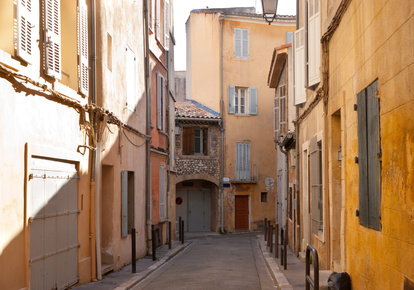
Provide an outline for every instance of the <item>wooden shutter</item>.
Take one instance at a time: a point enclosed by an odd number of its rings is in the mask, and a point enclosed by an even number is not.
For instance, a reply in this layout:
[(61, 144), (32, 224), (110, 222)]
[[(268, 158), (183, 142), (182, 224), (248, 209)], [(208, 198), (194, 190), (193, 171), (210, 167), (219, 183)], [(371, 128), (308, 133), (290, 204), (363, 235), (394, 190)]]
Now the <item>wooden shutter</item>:
[(241, 29), (235, 28), (234, 32), (235, 34), (234, 41), (235, 57), (237, 58), (241, 58), (242, 56), (242, 33)]
[(229, 86), (228, 89), (228, 113), (230, 114), (234, 114), (235, 112), (235, 87), (233, 86)]
[(169, 4), (168, 0), (166, 0), (164, 4), (164, 16), (165, 14), (164, 21), (164, 46), (166, 50), (169, 50), (169, 42), (170, 38), (169, 33), (169, 27), (170, 17)]
[(161, 165), (160, 168), (160, 193), (159, 191), (160, 197), (160, 219), (163, 220), (166, 218), (166, 195), (165, 176), (165, 165)]
[(156, 14), (155, 18), (156, 32), (156, 37), (159, 41), (160, 40), (161, 34), (160, 28), (161, 14), (161, 10), (160, 3), (161, 5), (161, 0), (156, 0), (156, 8), (155, 6)]
[(246, 181), (250, 180), (250, 144), (248, 143), (236, 143), (236, 180), (242, 181)]
[(243, 29), (242, 32), (242, 58), (248, 59), (249, 57), (249, 31), (247, 29)]
[(128, 231), (128, 171), (121, 171), (121, 236), (122, 238), (127, 237)]
[(161, 74), (158, 73), (157, 76), (157, 127), (160, 131), (164, 129), (164, 117), (163, 119), (164, 113), (164, 79)]
[(33, 27), (32, 0), (18, 0), (17, 3), (17, 54), (20, 58), (29, 63), (33, 63)]
[(194, 128), (192, 128), (184, 127), (182, 130), (183, 134), (182, 143), (182, 154), (185, 155), (193, 155), (194, 153)]
[(85, 0), (78, 0), (78, 6), (79, 10), (78, 15), (78, 52), (79, 62), (78, 60), (79, 66), (79, 90), (83, 95), (88, 96), (89, 88), (89, 73), (88, 50), (88, 12), (86, 2)]
[(318, 234), (318, 231), (322, 229), (323, 224), (322, 223), (323, 205), (322, 193), (322, 160), (321, 149), (318, 144), (316, 135), (311, 140), (311, 179), (312, 201), (312, 231), (314, 234)]
[(294, 38), (294, 59), (295, 63), (294, 67), (295, 69), (294, 73), (295, 77), (295, 105), (301, 104), (306, 102), (306, 97), (305, 80), (304, 75), (305, 77), (305, 59), (304, 32), (304, 28), (295, 31)]
[(368, 216), (368, 206), (369, 202), (368, 195), (368, 178), (367, 147), (367, 118), (366, 113), (367, 109), (366, 98), (366, 91), (364, 90), (357, 95), (357, 105), (358, 137), (358, 157), (359, 179), (359, 218), (360, 224), (369, 227)]
[(44, 66), (45, 74), (49, 76), (53, 77), (57, 79), (61, 79), (61, 44), (60, 21), (60, 0), (44, 0)]
[(208, 128), (204, 128), (203, 131), (203, 153), (204, 155), (208, 155)]
[(320, 38), (321, 40), (320, 23), (319, 0), (309, 0), (308, 3), (308, 74), (309, 78), (308, 81), (308, 85), (311, 86), (316, 84), (320, 82), (321, 55), (321, 45)]
[(257, 107), (257, 88), (250, 88), (250, 114), (253, 115), (257, 115), (258, 112)]

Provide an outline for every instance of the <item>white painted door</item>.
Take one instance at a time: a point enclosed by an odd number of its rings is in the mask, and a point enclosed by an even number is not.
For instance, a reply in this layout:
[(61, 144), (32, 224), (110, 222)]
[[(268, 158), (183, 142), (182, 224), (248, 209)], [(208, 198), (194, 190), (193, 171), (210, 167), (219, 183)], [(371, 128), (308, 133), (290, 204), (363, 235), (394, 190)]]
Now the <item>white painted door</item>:
[(211, 231), (211, 201), (210, 192), (207, 190), (190, 190), (188, 196), (188, 231)]
[(30, 233), (30, 261), (31, 289), (64, 289), (78, 282), (78, 271), (77, 267), (79, 247), (77, 233), (78, 229), (77, 222), (78, 209), (77, 204), (77, 188), (78, 178), (75, 164), (39, 158), (32, 158), (32, 166), (30, 182), (31, 189), (28, 198), (28, 214), (30, 221), (29, 227)]

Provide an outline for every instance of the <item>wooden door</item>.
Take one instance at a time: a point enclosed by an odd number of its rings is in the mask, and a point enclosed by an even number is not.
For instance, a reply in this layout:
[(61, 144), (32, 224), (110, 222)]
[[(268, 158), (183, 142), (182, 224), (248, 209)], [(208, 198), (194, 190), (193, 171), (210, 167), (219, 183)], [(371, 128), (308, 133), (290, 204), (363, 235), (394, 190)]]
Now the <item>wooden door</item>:
[(249, 230), (249, 196), (235, 196), (235, 229), (238, 230)]

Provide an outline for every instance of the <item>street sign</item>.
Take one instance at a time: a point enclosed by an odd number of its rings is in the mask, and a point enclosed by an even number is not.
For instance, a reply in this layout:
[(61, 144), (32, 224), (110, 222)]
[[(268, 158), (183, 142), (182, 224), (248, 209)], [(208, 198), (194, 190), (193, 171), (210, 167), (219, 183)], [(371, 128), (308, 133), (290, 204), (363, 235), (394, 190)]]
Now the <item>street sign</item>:
[(229, 183), (223, 183), (223, 188), (230, 188), (231, 186), (231, 184)]
[(223, 177), (223, 181), (224, 183), (228, 183), (230, 180), (230, 178), (228, 177)]

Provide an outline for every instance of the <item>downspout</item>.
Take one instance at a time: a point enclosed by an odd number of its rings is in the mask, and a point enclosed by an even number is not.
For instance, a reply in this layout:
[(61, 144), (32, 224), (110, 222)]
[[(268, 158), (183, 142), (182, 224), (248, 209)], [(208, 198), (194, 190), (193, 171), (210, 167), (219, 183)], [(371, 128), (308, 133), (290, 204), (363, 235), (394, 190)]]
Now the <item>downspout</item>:
[[(299, 123), (295, 121), (296, 141), (295, 149), (296, 151), (296, 198), (300, 200), (300, 170), (299, 165), (300, 167), (300, 157), (299, 136)], [(299, 13), (299, 0), (296, 0), (296, 30), (300, 29), (299, 28), (299, 21), (298, 17)], [(299, 118), (299, 108), (300, 107), (296, 106), (296, 118)], [(300, 211), (300, 207), (297, 207), (297, 211)], [(300, 223), (301, 225), (304, 223)]]
[[(100, 159), (101, 145), (98, 139), (97, 132), (97, 117), (95, 113), (93, 115), (93, 121), (94, 137), (97, 142), (97, 147), (95, 151), (92, 151), (91, 166), (91, 218), (92, 216), (92, 204), (94, 204), (95, 233), (93, 232), (93, 227), (91, 227), (91, 246), (92, 280), (96, 279), (100, 280), (102, 279), (101, 264), (101, 246), (100, 223)], [(96, 18), (95, 14), (96, 10), (96, 4), (95, 0), (91, 0), (91, 74), (90, 80), (91, 84), (91, 101), (95, 106), (97, 102), (96, 85), (96, 31)], [(95, 262), (96, 264), (96, 272), (94, 266)], [(95, 243), (92, 242), (95, 238)]]
[(279, 145), (281, 152), (285, 155), (286, 169), (286, 201), (287, 199), (286, 206), (286, 215), (285, 219), (286, 231), (286, 235), (288, 232), (288, 218), (289, 200), (288, 196), (289, 188), (289, 176), (288, 167), (289, 169), (288, 162), (288, 154), (287, 150), (285, 150), (284, 151), (283, 146)]
[[(146, 135), (150, 137), (151, 131), (150, 125), (151, 115), (151, 84), (150, 63), (149, 40), (149, 29), (148, 8), (148, 4), (146, 0), (144, 0), (143, 3), (144, 7), (143, 11), (144, 15), (144, 28), (145, 50), (145, 76), (146, 106)], [(147, 249), (150, 250), (149, 238), (149, 234), (151, 223), (151, 215), (150, 200), (151, 196), (150, 191), (151, 187), (150, 186), (150, 145), (151, 147), (150, 139), (146, 139), (146, 153), (145, 186), (145, 205), (146, 223), (146, 227), (145, 234), (146, 232)]]
[(223, 21), (225, 20), (226, 16), (225, 14), (224, 16), (221, 20), (221, 35), (220, 62), (220, 66), (221, 74), (220, 72), (221, 84), (221, 94), (220, 107), (221, 121), (220, 125), (221, 139), (221, 156), (220, 177), (220, 181), (219, 181), (221, 196), (221, 231), (224, 232), (224, 190), (223, 186), (224, 168), (224, 114), (223, 83)]
[(170, 143), (171, 142), (170, 135), (170, 109), (169, 105), (170, 95), (169, 85), (170, 81), (169, 76), (170, 78), (169, 69), (170, 69), (169, 62), (169, 51), (166, 51), (166, 65), (167, 69), (166, 86), (167, 95), (166, 102), (166, 110), (167, 108), (166, 117), (166, 127), (167, 141), (168, 139), (167, 146), (167, 197), (166, 206), (167, 214), (166, 212), (167, 220), (170, 221), (170, 212), (169, 208), (170, 204), (170, 161), (171, 156), (170, 151), (171, 148)]

